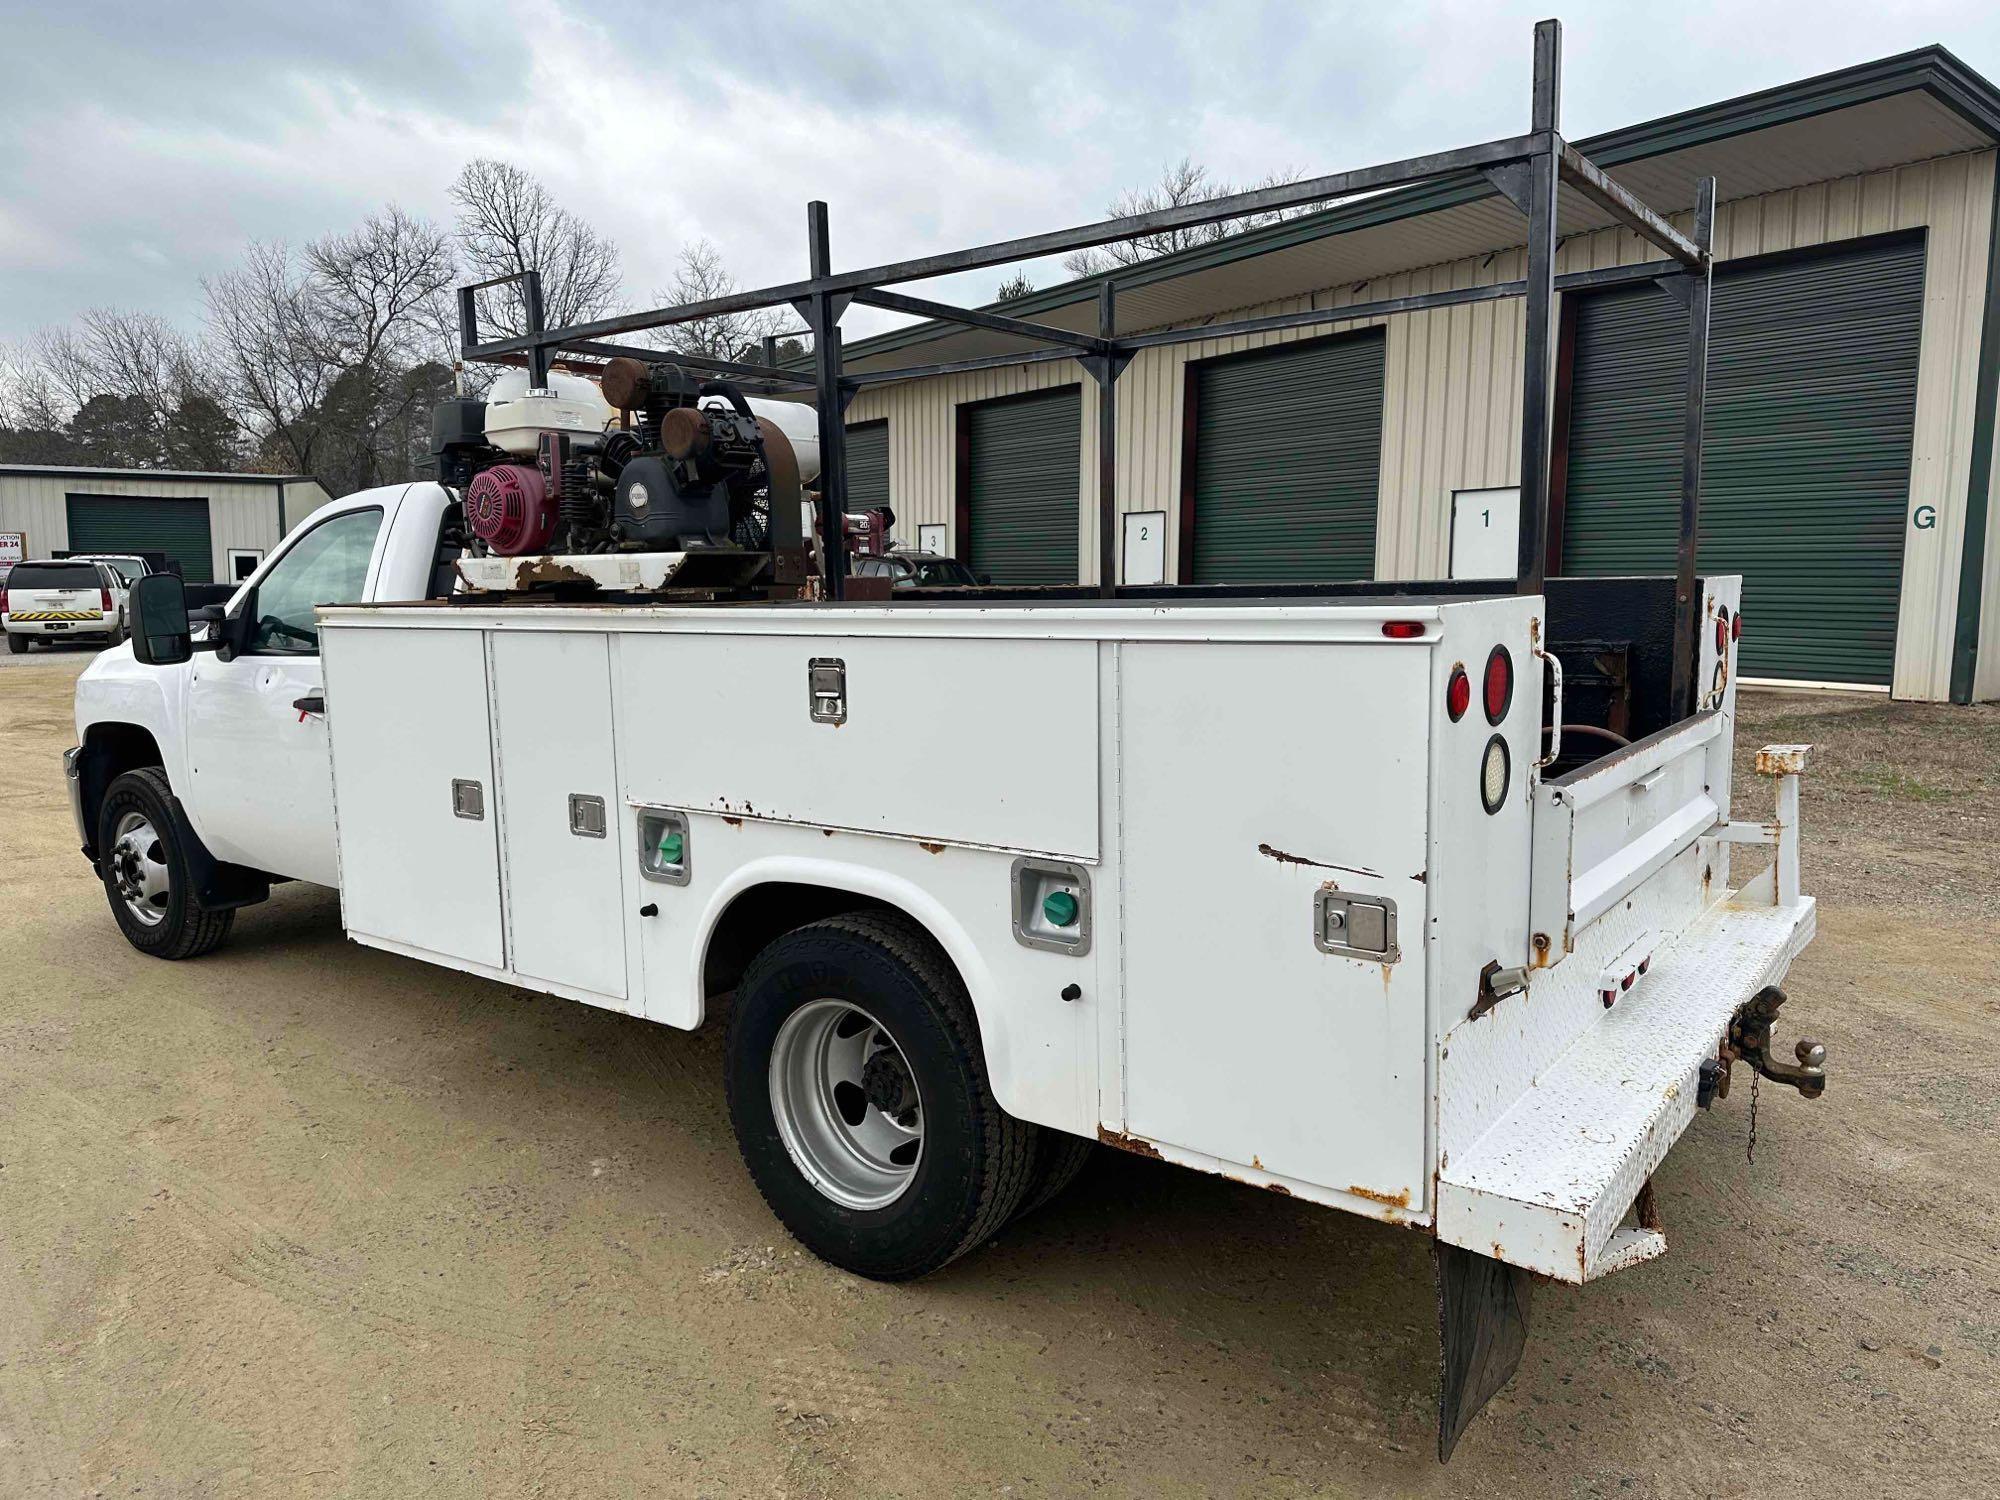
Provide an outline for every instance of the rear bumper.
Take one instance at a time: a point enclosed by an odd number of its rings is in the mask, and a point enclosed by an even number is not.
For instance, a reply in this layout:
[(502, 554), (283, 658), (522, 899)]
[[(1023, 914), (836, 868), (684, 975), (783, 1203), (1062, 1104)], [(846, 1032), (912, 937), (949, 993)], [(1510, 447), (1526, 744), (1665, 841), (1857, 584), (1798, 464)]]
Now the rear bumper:
[(1766, 985), (1778, 984), (1816, 929), (1816, 905), (1810, 896), (1786, 905), (1748, 904), (1739, 896), (1713, 906), (1657, 954), (1644, 987), (1602, 1014), (1467, 1151), (1453, 1155), (1438, 1182), (1437, 1233), (1442, 1240), (1568, 1283), (1587, 1281), (1662, 1253), (1666, 1240), (1656, 1229), (1620, 1227), (1637, 1193), (1694, 1117), (1700, 1065), (1713, 1057), (1736, 1009)]
[(75, 635), (108, 634), (120, 619), (117, 611), (92, 611), (12, 612), (0, 620), (8, 634), (47, 636), (53, 638)]

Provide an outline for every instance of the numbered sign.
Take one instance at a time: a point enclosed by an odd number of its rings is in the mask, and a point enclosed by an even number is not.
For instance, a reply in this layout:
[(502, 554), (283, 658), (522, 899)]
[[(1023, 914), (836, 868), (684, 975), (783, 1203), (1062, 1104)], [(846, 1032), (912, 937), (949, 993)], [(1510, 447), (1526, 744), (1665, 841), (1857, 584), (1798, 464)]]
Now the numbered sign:
[(1123, 519), (1123, 539), (1121, 565), (1122, 581), (1128, 585), (1160, 584), (1165, 582), (1165, 531), (1166, 513), (1162, 511), (1127, 513)]
[(947, 555), (946, 540), (946, 525), (942, 523), (923, 523), (918, 526), (918, 548), (922, 551), (939, 555)]
[(1453, 494), (1449, 576), (1454, 579), (1511, 579), (1517, 576), (1519, 520), (1519, 488), (1459, 490)]

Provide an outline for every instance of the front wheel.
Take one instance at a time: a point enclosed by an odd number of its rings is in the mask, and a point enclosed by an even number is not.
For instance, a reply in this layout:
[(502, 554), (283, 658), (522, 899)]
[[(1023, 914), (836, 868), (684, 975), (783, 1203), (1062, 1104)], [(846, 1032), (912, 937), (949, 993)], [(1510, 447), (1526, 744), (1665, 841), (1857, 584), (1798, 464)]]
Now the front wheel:
[(169, 804), (170, 788), (164, 773), (155, 767), (122, 773), (108, 788), (98, 817), (99, 870), (113, 915), (128, 941), (143, 953), (173, 961), (209, 953), (224, 940), (233, 924), (234, 909), (210, 911), (195, 899), (186, 849)]
[(768, 1204), (793, 1235), (823, 1259), (871, 1279), (898, 1280), (926, 1274), (974, 1248), (1005, 1224), (1027, 1191), (1036, 1162), (1036, 1127), (1007, 1115), (992, 1097), (969, 996), (954, 968), (923, 928), (896, 914), (864, 912), (824, 920), (783, 935), (757, 955), (739, 987), (726, 1050), (729, 1109), (745, 1164)]

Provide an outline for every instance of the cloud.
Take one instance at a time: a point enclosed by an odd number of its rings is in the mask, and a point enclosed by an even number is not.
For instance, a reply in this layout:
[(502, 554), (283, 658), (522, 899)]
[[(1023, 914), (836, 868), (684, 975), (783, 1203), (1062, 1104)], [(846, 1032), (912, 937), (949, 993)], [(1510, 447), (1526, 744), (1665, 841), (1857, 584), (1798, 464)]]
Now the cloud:
[[(278, 7), (238, 0), (190, 6), (0, 4), (13, 68), (0, 110), (10, 149), (0, 161), (0, 340), (108, 302), (198, 320), (201, 278), (231, 266), (251, 239), (303, 240), (345, 229), (384, 201), (443, 218), (448, 184), (469, 157), (493, 155), (524, 165), (619, 246), (636, 305), (667, 280), (680, 245), (710, 238), (745, 285), (803, 274), (805, 202), (829, 201), (836, 265), (853, 266), (1081, 222), (1185, 153), (1238, 182), (1283, 169), (1316, 172), (1512, 132), (1525, 125), (1529, 28), (1546, 3), (1347, 7), (1255, 0), (1232, 4), (775, 4), (669, 9), (566, 0)], [(2000, 16), (1962, 0), (1884, 14), (1787, 0), (1748, 16), (1739, 6), (1597, 7), (1567, 30), (1566, 129), (1581, 135), (1939, 39), (1977, 68), (2000, 59)], [(981, 300), (1003, 272), (956, 277), (941, 293)], [(883, 326), (880, 316), (856, 311), (852, 332)]]

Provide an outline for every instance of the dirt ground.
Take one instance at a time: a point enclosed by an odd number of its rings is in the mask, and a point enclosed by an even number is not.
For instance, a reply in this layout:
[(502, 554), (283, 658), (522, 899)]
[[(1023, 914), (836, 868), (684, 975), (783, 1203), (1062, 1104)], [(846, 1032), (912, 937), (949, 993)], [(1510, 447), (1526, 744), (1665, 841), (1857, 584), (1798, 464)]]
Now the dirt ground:
[(1806, 787), (1807, 885), (1824, 896), (1819, 940), (1795, 970), (1788, 1019), (1828, 1042), (1835, 1081), (1818, 1103), (1764, 1089), (1755, 1164), (1746, 1161), (1748, 1087), (1698, 1121), (1657, 1178), (1671, 1253), (1587, 1288), (1543, 1287), (1524, 1364), (1441, 1470), (1432, 1452), (1436, 1340), (1424, 1239), (1137, 1157), (1103, 1152), (1073, 1192), (936, 1278), (908, 1286), (872, 1285), (812, 1261), (787, 1240), (741, 1172), (723, 1110), (716, 1034), (687, 1035), (347, 945), (332, 893), (292, 886), (243, 916), (224, 951), (184, 966), (144, 960), (122, 942), (75, 845), (58, 773), (81, 651), (0, 662), (0, 1496), (288, 1496), (1661, 1495), (1972, 1496), (2000, 1491), (2000, 712), (1821, 697), (1747, 699), (1740, 743), (1810, 738), (1825, 747)]

